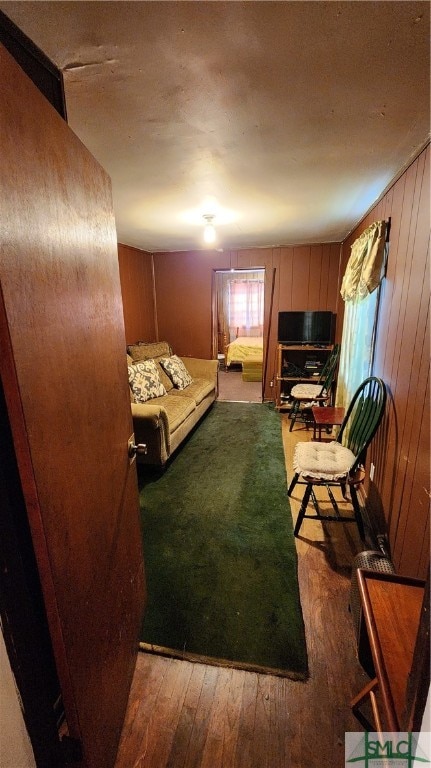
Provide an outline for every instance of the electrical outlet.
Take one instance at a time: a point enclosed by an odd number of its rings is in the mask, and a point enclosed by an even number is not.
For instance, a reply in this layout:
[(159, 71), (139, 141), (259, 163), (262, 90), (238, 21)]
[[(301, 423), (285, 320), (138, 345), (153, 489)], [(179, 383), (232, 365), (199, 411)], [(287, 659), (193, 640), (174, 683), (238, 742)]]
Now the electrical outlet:
[(372, 463), (371, 462), (369, 476), (370, 477), (370, 481), (373, 481), (375, 472), (375, 465)]

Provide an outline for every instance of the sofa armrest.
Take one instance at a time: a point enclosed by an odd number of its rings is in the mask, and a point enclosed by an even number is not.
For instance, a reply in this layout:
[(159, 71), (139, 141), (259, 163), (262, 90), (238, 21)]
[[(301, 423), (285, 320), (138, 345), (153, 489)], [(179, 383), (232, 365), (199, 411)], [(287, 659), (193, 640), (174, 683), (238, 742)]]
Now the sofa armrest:
[(166, 416), (166, 412), (164, 407), (150, 402), (146, 403), (139, 403), (131, 402), (132, 415), (134, 418), (141, 419), (145, 421), (155, 429), (158, 428), (160, 420), (163, 419), (163, 411)]
[(217, 360), (210, 360), (187, 357), (180, 357), (193, 379), (194, 378), (202, 378), (214, 382), (215, 387), (217, 388), (217, 377), (219, 364)]
[(150, 438), (150, 434), (156, 430), (161, 429), (164, 436), (166, 450), (169, 455), (170, 445), (170, 433), (168, 419), (166, 410), (162, 405), (155, 403), (135, 403), (131, 402), (131, 408), (136, 442), (145, 442)]

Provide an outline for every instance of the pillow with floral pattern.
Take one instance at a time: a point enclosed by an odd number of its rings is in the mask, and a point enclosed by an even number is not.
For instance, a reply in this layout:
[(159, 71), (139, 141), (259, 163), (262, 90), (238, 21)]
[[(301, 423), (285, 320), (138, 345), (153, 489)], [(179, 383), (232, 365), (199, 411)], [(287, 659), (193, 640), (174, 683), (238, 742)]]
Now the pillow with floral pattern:
[(168, 358), (163, 358), (159, 360), (160, 364), (167, 374), (176, 388), (182, 390), (191, 384), (193, 380), (182, 360), (176, 355), (174, 355)]
[(158, 370), (156, 364), (153, 360), (147, 360), (128, 366), (129, 385), (134, 397), (136, 403), (145, 402), (151, 399), (162, 396), (166, 394), (166, 389), (160, 380)]

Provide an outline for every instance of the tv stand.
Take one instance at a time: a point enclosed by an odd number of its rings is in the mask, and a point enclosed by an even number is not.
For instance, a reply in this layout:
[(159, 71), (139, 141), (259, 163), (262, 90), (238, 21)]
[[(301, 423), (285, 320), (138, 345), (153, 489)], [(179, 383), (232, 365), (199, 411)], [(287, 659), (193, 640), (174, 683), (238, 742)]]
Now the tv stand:
[(275, 396), (277, 410), (289, 410), (291, 405), (290, 392), (293, 386), (300, 382), (316, 383), (325, 364), (333, 348), (333, 345), (300, 345), (278, 344), (277, 349), (276, 391)]
[(303, 348), (316, 349), (323, 349), (332, 348), (332, 345), (323, 343), (310, 344), (306, 342), (277, 342), (282, 346), (286, 348), (303, 349)]

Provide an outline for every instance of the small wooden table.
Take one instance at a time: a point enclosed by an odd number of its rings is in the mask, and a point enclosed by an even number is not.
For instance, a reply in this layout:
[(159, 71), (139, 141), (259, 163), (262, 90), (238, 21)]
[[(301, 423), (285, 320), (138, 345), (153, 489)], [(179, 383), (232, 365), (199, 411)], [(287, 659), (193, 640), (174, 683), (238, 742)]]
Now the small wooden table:
[(318, 440), (321, 441), (322, 437), (322, 427), (329, 427), (342, 425), (345, 413), (345, 409), (342, 407), (329, 407), (331, 406), (324, 407), (312, 406), (312, 412), (314, 421), (313, 428), (313, 439), (316, 439), (316, 426), (318, 429)]
[[(411, 670), (425, 588), (425, 581), (382, 572), (374, 572), (364, 569), (358, 569), (357, 575), (363, 612), (375, 670), (375, 678), (369, 682), (351, 703), (352, 712), (365, 727), (370, 725), (360, 712), (359, 707), (366, 698), (370, 698), (375, 722), (375, 730), (379, 732), (398, 732), (403, 730), (405, 726), (404, 720), (407, 686)], [(380, 692), (381, 706), (377, 701), (375, 694), (378, 688)]]

